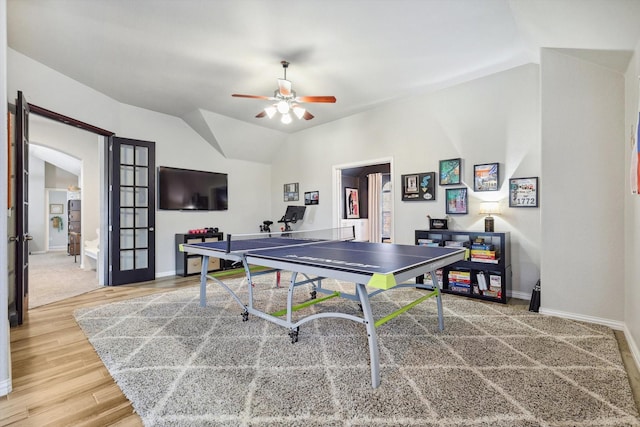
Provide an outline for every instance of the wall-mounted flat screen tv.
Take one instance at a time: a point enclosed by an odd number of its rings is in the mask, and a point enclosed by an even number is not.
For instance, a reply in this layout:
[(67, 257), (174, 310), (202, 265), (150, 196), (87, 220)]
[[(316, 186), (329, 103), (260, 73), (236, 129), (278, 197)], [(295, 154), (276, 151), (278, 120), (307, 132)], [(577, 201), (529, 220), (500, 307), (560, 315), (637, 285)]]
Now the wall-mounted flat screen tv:
[(158, 206), (160, 210), (204, 210), (211, 211), (228, 209), (228, 174), (184, 169), (160, 166), (158, 170)]

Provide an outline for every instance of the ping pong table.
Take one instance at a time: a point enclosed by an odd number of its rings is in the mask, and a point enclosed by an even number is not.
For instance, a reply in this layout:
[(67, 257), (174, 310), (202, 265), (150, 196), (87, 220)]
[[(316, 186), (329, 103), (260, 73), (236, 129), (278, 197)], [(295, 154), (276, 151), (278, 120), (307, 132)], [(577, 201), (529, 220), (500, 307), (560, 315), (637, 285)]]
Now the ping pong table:
[[(329, 230), (299, 231), (261, 235), (228, 235), (225, 241), (184, 244), (180, 245), (180, 251), (203, 256), (200, 280), (200, 306), (206, 306), (206, 288), (208, 280), (212, 280), (224, 288), (243, 309), (242, 316), (245, 322), (251, 314), (289, 329), (289, 335), (292, 343), (298, 342), (299, 327), (307, 322), (321, 318), (338, 318), (351, 320), (365, 325), (368, 338), (372, 387), (377, 388), (380, 383), (379, 353), (376, 328), (429, 298), (435, 297), (438, 311), (438, 328), (444, 330), (442, 300), (436, 277), (436, 270), (463, 259), (465, 250), (460, 248), (431, 247), (354, 241), (353, 226)], [(267, 313), (255, 307), (253, 299), (253, 277), (280, 271), (291, 272), (286, 308), (273, 313)], [(207, 269), (209, 256), (242, 264), (247, 275), (248, 299), (246, 303), (222, 281), (208, 274)], [(378, 293), (404, 287), (420, 288), (428, 290), (426, 294), (390, 314), (376, 320), (371, 309), (370, 298)], [(362, 317), (340, 312), (319, 312), (294, 320), (291, 313), (335, 297), (341, 297), (359, 302)], [(322, 288), (323, 277), (355, 284), (353, 294)], [(306, 284), (312, 285), (311, 299), (294, 306), (293, 301), (294, 288)], [(412, 279), (429, 272), (432, 280), (431, 285), (415, 283)], [(266, 270), (252, 271), (251, 266), (266, 267)], [(317, 298), (317, 292), (324, 293), (323, 297)]]

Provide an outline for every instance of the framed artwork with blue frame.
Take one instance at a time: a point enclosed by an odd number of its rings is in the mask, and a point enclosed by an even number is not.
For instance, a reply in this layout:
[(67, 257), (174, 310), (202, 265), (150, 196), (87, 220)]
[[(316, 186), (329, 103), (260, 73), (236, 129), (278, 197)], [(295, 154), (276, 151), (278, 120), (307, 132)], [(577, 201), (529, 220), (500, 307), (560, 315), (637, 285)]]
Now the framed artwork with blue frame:
[(446, 189), (446, 214), (468, 214), (468, 189), (465, 187), (462, 188), (458, 188)]
[(457, 158), (453, 159), (441, 160), (439, 162), (439, 184), (444, 186), (445, 185), (457, 185), (461, 184), (461, 158)]
[(499, 163), (488, 163), (484, 164), (480, 164), (474, 165), (474, 191), (498, 191), (500, 186), (499, 177)]

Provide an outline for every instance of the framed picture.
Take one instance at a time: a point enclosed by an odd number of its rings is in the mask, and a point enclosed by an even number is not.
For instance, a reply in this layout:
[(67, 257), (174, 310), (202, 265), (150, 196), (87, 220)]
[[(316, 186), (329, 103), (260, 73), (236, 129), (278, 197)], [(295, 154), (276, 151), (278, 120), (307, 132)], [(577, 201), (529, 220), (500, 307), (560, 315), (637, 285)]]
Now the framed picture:
[(468, 214), (468, 192), (466, 187), (464, 188), (446, 189), (446, 214)]
[(529, 177), (525, 178), (513, 178), (509, 180), (509, 207), (538, 207), (538, 177)]
[(346, 219), (358, 219), (359, 217), (358, 190), (353, 188), (345, 188), (345, 197)]
[(435, 172), (429, 172), (427, 173), (421, 173), (402, 175), (402, 182), (403, 186), (402, 195), (402, 201), (436, 201), (435, 182)]
[(499, 163), (488, 163), (484, 164), (474, 165), (474, 191), (499, 191)]
[(439, 185), (459, 185), (461, 182), (461, 158), (456, 159), (440, 160), (439, 163)]
[(305, 205), (315, 205), (319, 204), (319, 191), (313, 191), (309, 192), (305, 192), (304, 194), (305, 198)]
[(49, 213), (52, 214), (61, 214), (63, 213), (64, 205), (62, 204), (50, 204), (49, 207)]
[(288, 184), (284, 184), (284, 200), (285, 202), (292, 201), (298, 201), (299, 199), (299, 187), (298, 183), (292, 183)]

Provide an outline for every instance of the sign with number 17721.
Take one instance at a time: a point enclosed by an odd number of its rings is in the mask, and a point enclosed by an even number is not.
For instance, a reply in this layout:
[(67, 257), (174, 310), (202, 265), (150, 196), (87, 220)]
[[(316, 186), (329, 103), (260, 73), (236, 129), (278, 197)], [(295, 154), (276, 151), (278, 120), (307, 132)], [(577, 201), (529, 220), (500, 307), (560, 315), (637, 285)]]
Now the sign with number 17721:
[(528, 178), (513, 178), (509, 180), (509, 207), (538, 207), (538, 177), (530, 177)]

